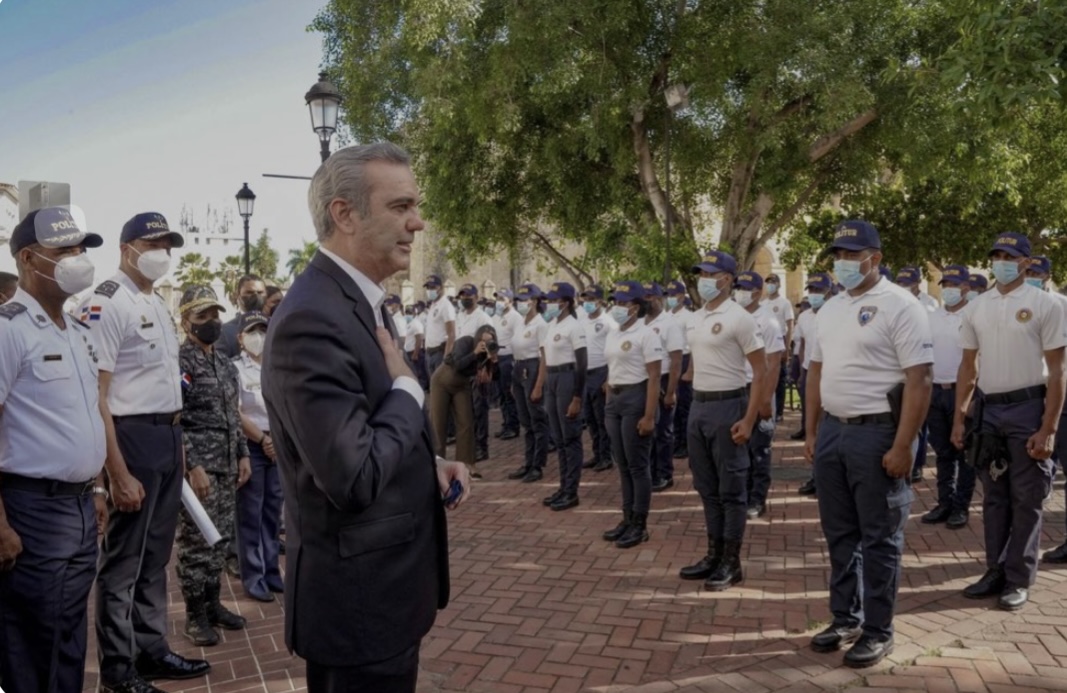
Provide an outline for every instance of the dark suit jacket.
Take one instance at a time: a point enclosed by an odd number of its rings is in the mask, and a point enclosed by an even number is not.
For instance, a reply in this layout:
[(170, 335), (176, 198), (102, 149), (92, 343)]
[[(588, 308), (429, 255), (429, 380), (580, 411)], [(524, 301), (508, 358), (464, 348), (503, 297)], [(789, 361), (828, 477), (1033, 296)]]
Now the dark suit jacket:
[(437, 609), (447, 605), (449, 590), (446, 524), (427, 419), (412, 395), (393, 388), (376, 335), (373, 309), (352, 279), (333, 261), (319, 252), (296, 281), (270, 321), (263, 361), (263, 388), (283, 482), (287, 520), (286, 588), (285, 592), (286, 644), (300, 656), (326, 666), (353, 666), (389, 659), (417, 643), (431, 629)]

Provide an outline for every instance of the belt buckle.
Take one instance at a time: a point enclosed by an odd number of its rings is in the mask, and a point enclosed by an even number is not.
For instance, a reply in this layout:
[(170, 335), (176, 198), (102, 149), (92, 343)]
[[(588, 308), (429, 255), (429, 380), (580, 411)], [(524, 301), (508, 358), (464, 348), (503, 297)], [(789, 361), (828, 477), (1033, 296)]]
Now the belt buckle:
[(181, 420), (181, 410), (173, 414), (171, 425), (176, 426), (180, 424)]
[(87, 495), (92, 493), (95, 486), (95, 478), (90, 480), (86, 481), (84, 485), (80, 495)]

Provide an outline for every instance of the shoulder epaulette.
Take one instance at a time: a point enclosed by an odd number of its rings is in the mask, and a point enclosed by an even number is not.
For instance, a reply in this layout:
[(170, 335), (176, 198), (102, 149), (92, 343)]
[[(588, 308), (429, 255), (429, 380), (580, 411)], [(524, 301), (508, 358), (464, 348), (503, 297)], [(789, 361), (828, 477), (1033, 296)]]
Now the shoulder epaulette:
[(73, 319), (74, 324), (79, 327), (86, 329), (91, 329), (89, 325), (85, 322), (73, 316), (69, 316)]
[(113, 297), (119, 287), (118, 283), (112, 280), (107, 280), (99, 285), (94, 292), (95, 294), (104, 296), (109, 298)]
[(8, 302), (0, 306), (0, 317), (10, 320), (19, 314), (27, 311), (27, 307), (21, 303), (13, 302)]

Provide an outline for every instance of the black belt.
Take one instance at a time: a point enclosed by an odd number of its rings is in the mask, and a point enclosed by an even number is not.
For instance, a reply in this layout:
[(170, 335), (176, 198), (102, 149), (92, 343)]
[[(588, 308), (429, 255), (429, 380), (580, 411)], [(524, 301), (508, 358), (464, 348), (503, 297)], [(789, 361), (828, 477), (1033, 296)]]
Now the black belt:
[(646, 389), (648, 381), (646, 380), (639, 383), (631, 384), (626, 384), (615, 386), (608, 385), (609, 392), (617, 396), (624, 392), (636, 389)]
[(734, 390), (706, 392), (707, 391), (693, 391), (693, 400), (700, 403), (708, 402), (721, 401), (739, 398), (747, 395), (747, 388), (738, 388)]
[(599, 372), (607, 370), (607, 365), (604, 366), (595, 368), (591, 368), (587, 370), (587, 373), (592, 374), (599, 373)]
[(47, 479), (25, 477), (20, 475), (8, 473), (0, 473), (0, 487), (39, 493), (51, 496), (61, 495), (70, 496), (77, 496), (91, 494), (95, 484), (95, 480), (90, 480), (83, 482), (66, 482)]
[(1020, 389), (1008, 392), (984, 395), (984, 400), (986, 404), (997, 405), (1016, 404), (1036, 399), (1041, 399), (1045, 397), (1046, 393), (1046, 386), (1042, 385)]
[(181, 420), (181, 411), (157, 414), (144, 414), (120, 416), (112, 416), (114, 423), (138, 423), (159, 426), (176, 426), (180, 424)]
[(571, 372), (575, 371), (576, 365), (573, 363), (569, 363), (556, 366), (548, 366), (547, 369), (548, 373), (554, 373)]
[(539, 357), (535, 356), (535, 357), (526, 358), (522, 359), (516, 359), (516, 364), (520, 363), (523, 364), (531, 362), (539, 362)]
[(426, 350), (428, 354), (435, 354), (443, 352), (446, 346), (442, 345), (437, 347), (427, 348)]
[(852, 417), (838, 417), (827, 413), (827, 417), (836, 420), (841, 423), (847, 425), (886, 424), (893, 424), (894, 421), (891, 413), (880, 413), (878, 414), (871, 414)]
[(938, 384), (935, 384), (935, 386), (943, 390), (950, 390), (955, 388), (956, 384), (954, 383), (942, 383)]

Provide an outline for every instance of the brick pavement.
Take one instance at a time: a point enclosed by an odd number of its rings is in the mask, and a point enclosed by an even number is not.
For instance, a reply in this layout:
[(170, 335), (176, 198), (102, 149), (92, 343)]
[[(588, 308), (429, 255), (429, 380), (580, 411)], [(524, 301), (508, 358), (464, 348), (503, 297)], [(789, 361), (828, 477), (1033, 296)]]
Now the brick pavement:
[[(744, 552), (745, 582), (737, 588), (718, 594), (700, 592), (699, 583), (679, 581), (676, 570), (703, 554), (705, 543), (701, 509), (683, 459), (672, 490), (654, 496), (649, 543), (622, 551), (601, 540), (599, 534), (618, 520), (616, 473), (584, 474), (580, 508), (555, 514), (539, 504), (556, 486), (554, 455), (544, 482), (530, 486), (507, 481), (505, 475), (519, 464), (519, 441), (491, 442), (494, 459), (480, 466), (486, 478), (477, 484), (472, 501), (450, 516), (453, 599), (424, 643), (419, 693), (463, 691), (494, 693), (665, 693), (793, 691), (1020, 693), (1067, 690), (1067, 570), (1042, 570), (1028, 606), (1013, 615), (961, 597), (960, 590), (983, 572), (980, 499), (976, 499), (970, 526), (959, 531), (921, 525), (917, 518), (936, 501), (932, 464), (928, 466), (909, 520), (894, 655), (877, 667), (858, 671), (840, 666), (841, 654), (816, 654), (806, 647), (811, 635), (828, 623), (827, 560), (814, 501), (794, 494), (806, 474), (799, 444), (784, 439), (797, 426), (797, 415), (788, 414), (775, 448), (775, 475), (769, 515), (749, 524)], [(235, 582), (226, 589), (228, 604), (250, 619), (246, 632), (224, 633), (224, 643), (203, 651), (215, 666), (208, 680), (160, 685), (168, 691), (190, 693), (305, 691), (302, 664), (284, 650), (280, 604), (261, 605), (244, 596)], [(1049, 548), (1063, 539), (1064, 495), (1060, 483), (1047, 512), (1042, 547)], [(180, 595), (171, 581), (172, 630), (179, 634), (184, 622)], [(185, 654), (202, 654), (176, 634), (171, 645)], [(95, 655), (91, 652), (86, 691), (95, 690)]]

